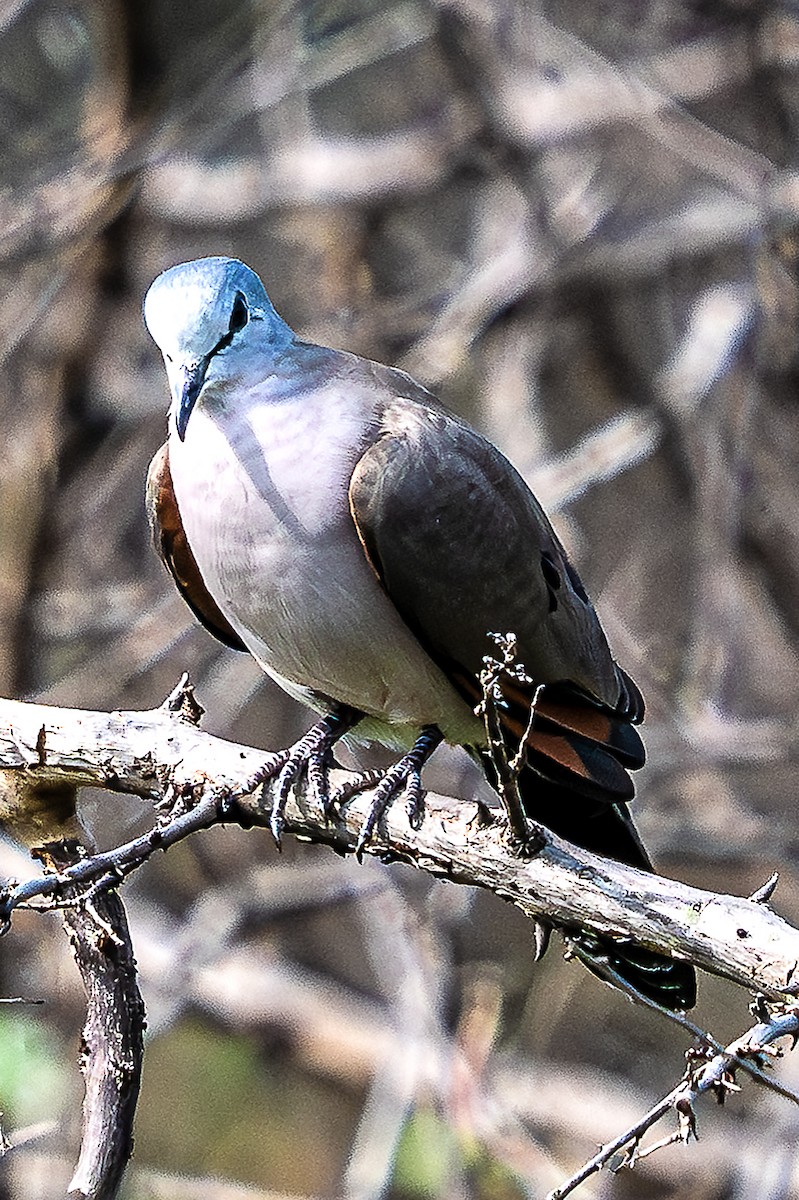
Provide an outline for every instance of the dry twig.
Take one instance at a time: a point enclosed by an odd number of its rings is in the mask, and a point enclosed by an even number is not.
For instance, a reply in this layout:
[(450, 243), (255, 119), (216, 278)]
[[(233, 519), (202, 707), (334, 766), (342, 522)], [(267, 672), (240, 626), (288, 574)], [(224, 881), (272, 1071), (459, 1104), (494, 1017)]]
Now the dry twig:
[[(549, 1193), (545, 1200), (562, 1200), (590, 1177), (608, 1164), (615, 1155), (623, 1153), (624, 1157), (619, 1166), (634, 1166), (635, 1162), (668, 1145), (697, 1138), (695, 1104), (700, 1095), (711, 1092), (721, 1104), (730, 1092), (740, 1090), (735, 1083), (735, 1071), (747, 1063), (761, 1065), (767, 1055), (776, 1056), (781, 1052), (775, 1049), (773, 1043), (783, 1037), (791, 1037), (795, 1042), (799, 1033), (799, 1012), (794, 1005), (765, 1018), (708, 1061), (697, 1061), (698, 1054), (689, 1052), (689, 1062), (685, 1078), (632, 1126), (604, 1146), (569, 1179)], [(678, 1117), (677, 1130), (641, 1150), (640, 1143), (645, 1133), (670, 1111), (674, 1111)]]

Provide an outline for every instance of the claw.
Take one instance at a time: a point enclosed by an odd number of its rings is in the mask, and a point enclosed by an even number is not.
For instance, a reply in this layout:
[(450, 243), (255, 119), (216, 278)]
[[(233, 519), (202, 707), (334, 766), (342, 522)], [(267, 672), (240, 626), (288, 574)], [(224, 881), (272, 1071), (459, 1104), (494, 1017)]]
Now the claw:
[(401, 790), (405, 789), (409, 798), (409, 817), (413, 813), (412, 821), (420, 821), (423, 813), (421, 769), (444, 737), (435, 726), (428, 726), (422, 730), (412, 749), (384, 773), (373, 794), (369, 811), (357, 838), (355, 849), (356, 857), (360, 861), (379, 821)]
[(542, 960), (548, 948), (550, 942), (552, 927), (539, 919), (534, 920), (534, 935), (535, 941), (534, 962), (538, 962)]
[(421, 773), (417, 770), (410, 773), (406, 782), (404, 791), (406, 802), (406, 811), (411, 828), (417, 830), (421, 828), (425, 814), (425, 793), (421, 783)]
[(336, 741), (361, 718), (359, 713), (347, 708), (341, 708), (324, 717), (287, 751), (270, 762), (256, 782), (266, 784), (269, 780), (276, 779), (270, 823), (270, 827), (276, 846), (280, 851), (282, 833), (285, 826), (285, 811), (290, 791), (306, 771), (311, 791), (327, 816), (330, 804), (328, 773), (332, 757), (332, 748)]

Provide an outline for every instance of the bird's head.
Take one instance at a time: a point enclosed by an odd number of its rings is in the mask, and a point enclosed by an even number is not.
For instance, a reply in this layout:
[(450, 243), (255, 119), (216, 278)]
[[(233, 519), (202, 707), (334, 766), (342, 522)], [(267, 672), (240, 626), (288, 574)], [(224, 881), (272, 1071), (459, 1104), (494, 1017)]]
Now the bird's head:
[(220, 376), (225, 374), (226, 357), (246, 347), (253, 338), (253, 331), (258, 327), (266, 342), (284, 341), (293, 336), (289, 328), (276, 313), (258, 276), (240, 260), (223, 257), (210, 257), (174, 266), (158, 276), (149, 289), (144, 300), (144, 318), (147, 328), (163, 355), (172, 393), (175, 422), (178, 435), (183, 441), (191, 413), (210, 371)]

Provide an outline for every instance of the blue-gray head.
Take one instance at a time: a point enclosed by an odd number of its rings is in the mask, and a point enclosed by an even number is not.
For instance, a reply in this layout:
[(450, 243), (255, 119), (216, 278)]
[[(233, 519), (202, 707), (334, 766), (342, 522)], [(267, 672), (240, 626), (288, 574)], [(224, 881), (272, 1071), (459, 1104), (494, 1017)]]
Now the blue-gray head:
[(285, 343), (294, 335), (275, 311), (258, 276), (240, 260), (223, 257), (211, 257), (177, 265), (159, 275), (148, 290), (144, 303), (144, 320), (151, 335), (163, 354), (172, 393), (176, 430), (183, 441), (192, 410), (207, 378), (224, 374), (226, 356), (231, 357), (251, 339), (256, 328), (261, 332), (263, 343)]

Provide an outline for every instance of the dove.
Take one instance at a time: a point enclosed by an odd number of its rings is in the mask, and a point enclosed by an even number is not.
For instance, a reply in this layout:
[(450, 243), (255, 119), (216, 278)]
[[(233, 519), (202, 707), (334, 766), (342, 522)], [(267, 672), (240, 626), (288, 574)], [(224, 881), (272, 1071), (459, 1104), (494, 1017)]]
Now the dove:
[[(507, 803), (512, 827), (524, 837), (528, 817), (583, 848), (647, 871), (653, 869), (627, 808), (635, 792), (629, 772), (644, 764), (644, 748), (636, 727), (644, 717), (642, 693), (614, 659), (593, 605), (540, 504), (516, 469), (496, 447), (402, 370), (302, 340), (277, 314), (258, 275), (238, 259), (212, 257), (173, 266), (153, 281), (144, 301), (144, 321), (164, 360), (171, 394), (167, 441), (151, 463), (146, 496), (155, 545), (193, 613), (227, 646), (249, 652), (270, 677), (320, 717), (306, 736), (275, 760), (280, 774), (271, 827), (279, 840), (287, 792), (304, 769), (327, 805), (326, 764), (338, 739), (385, 746), (400, 757), (379, 778), (357, 848), (367, 845), (388, 803), (404, 790), (421, 817), (421, 768), (441, 741), (468, 749)], [(695, 1003), (695, 974), (689, 964), (629, 943), (585, 935), (592, 951), (636, 989), (670, 1009), (685, 1010)], [(484, 659), (498, 653), (491, 634), (510, 634), (516, 662), (495, 672), (490, 706), (510, 758), (522, 749), (517, 812), (499, 780), (486, 729)]]

